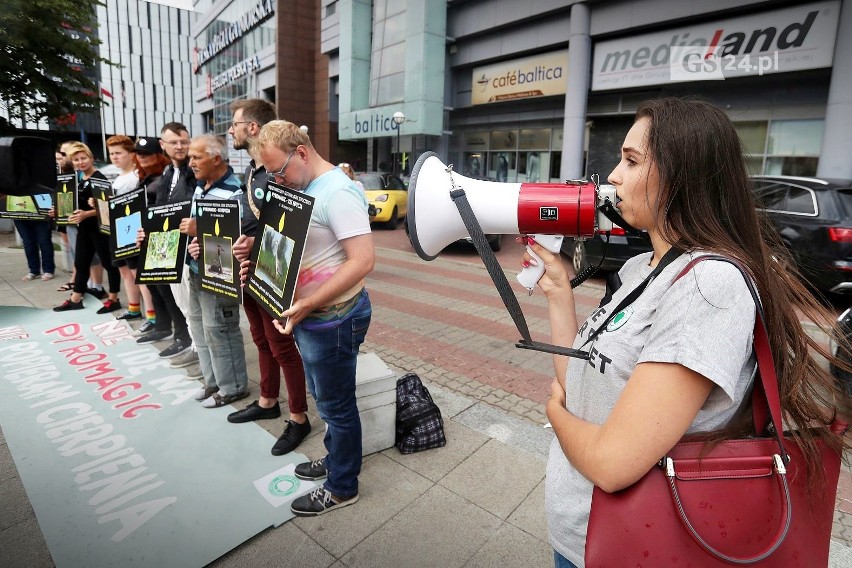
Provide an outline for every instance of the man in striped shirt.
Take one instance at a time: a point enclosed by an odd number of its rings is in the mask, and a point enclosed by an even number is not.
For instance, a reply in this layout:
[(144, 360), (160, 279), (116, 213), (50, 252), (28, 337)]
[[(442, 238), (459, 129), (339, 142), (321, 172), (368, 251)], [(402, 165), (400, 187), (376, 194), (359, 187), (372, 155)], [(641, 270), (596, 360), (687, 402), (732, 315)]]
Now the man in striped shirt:
[(237, 200), (240, 206), (243, 233), (254, 231), (256, 220), (251, 213), (240, 181), (228, 164), (228, 151), (222, 139), (213, 135), (204, 135), (192, 139), (189, 149), (189, 164), (198, 182), (193, 198), (193, 217), (181, 220), (180, 231), (193, 239), (187, 250), (192, 258), (189, 263), (190, 298), (189, 313), (189, 323), (194, 339), (205, 384), (194, 396), (207, 408), (221, 407), (248, 396), (248, 380), (243, 339), (239, 326), (240, 316), (240, 305), (237, 300), (202, 290), (198, 264), (200, 246), (196, 237), (195, 202), (199, 199)]

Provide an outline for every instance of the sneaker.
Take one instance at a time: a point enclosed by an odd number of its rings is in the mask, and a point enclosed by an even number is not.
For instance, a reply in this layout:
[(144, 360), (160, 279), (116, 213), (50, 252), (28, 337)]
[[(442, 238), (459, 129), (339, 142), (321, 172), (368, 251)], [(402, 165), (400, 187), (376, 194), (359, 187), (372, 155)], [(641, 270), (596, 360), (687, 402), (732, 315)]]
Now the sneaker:
[(198, 362), (198, 353), (193, 349), (189, 349), (171, 359), (170, 368), (180, 368), (192, 365)]
[(61, 305), (53, 308), (53, 311), (58, 312), (62, 312), (72, 310), (80, 310), (84, 308), (82, 300), (74, 302), (69, 299), (64, 301)]
[(48, 281), (53, 279), (54, 278), (54, 274), (52, 273), (43, 273), (41, 277), (41, 280), (44, 281)]
[(140, 336), (149, 333), (155, 329), (155, 324), (150, 321), (145, 321), (134, 333), (135, 335)]
[(295, 473), (296, 477), (303, 480), (314, 481), (324, 479), (327, 475), (327, 470), (324, 464), (325, 457), (315, 461), (298, 464), (295, 468)]
[(31, 281), (36, 279), (39, 278), (39, 274), (29, 273), (22, 278), (22, 281)]
[(159, 358), (169, 359), (184, 352), (191, 347), (191, 340), (187, 339), (175, 339), (171, 345), (159, 353)]
[(137, 339), (137, 343), (141, 344), (170, 339), (172, 338), (172, 330), (164, 330), (160, 331), (154, 330), (142, 336)]
[(92, 288), (88, 288), (87, 293), (95, 297), (100, 300), (107, 298), (107, 293), (104, 289)]
[(203, 378), (203, 373), (199, 365), (194, 365), (187, 368), (186, 371), (186, 380), (197, 380)]
[(219, 391), (219, 386), (209, 387), (205, 386), (200, 388), (193, 396), (194, 399), (198, 401), (203, 401), (210, 397)]
[(127, 311), (116, 317), (117, 320), (134, 320), (143, 318), (141, 312), (134, 313), (129, 311)]
[(111, 300), (109, 299), (104, 302), (103, 307), (97, 310), (97, 314), (104, 314), (112, 312), (121, 309), (121, 304), (119, 300)]
[[(291, 452), (296, 449), (311, 431), (311, 427), (310, 423), (307, 419), (303, 425), (292, 420), (288, 420), (287, 424), (283, 433), (276, 442), (271, 450), (271, 454), (275, 456), (280, 456)], [(323, 464), (323, 470), (325, 469)]]
[(325, 487), (320, 487), (296, 499), (291, 504), (291, 511), (297, 516), (316, 516), (335, 509), (351, 505), (357, 502), (359, 498), (358, 494), (344, 499), (333, 496)]
[(218, 392), (214, 393), (209, 397), (202, 401), (201, 405), (205, 408), (217, 408), (228, 405), (238, 400), (240, 400), (249, 396), (249, 392), (248, 389), (240, 391), (231, 395), (224, 395)]
[(228, 415), (227, 420), (232, 423), (242, 423), (264, 419), (278, 419), (281, 415), (280, 406), (277, 401), (273, 407), (267, 408), (261, 407), (258, 401), (256, 400), (244, 408)]

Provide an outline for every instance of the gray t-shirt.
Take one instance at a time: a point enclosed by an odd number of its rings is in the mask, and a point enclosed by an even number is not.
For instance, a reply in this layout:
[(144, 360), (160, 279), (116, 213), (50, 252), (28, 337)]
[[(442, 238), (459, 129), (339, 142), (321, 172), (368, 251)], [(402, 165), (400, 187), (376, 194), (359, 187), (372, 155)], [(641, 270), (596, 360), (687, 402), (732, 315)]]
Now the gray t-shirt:
[[(701, 253), (685, 253), (676, 259), (653, 280), (639, 298), (614, 317), (596, 340), (582, 349), (590, 350), (590, 360), (571, 359), (568, 366), (566, 384), (566, 408), (580, 419), (601, 425), (609, 415), (637, 364), (643, 362), (678, 363), (703, 375), (715, 384), (707, 400), (687, 433), (713, 430), (727, 424), (739, 406), (750, 384), (755, 365), (752, 349), (755, 306), (741, 273), (731, 263), (715, 261), (703, 261), (672, 285), (673, 280), (688, 262)], [(550, 540), (555, 550), (579, 567), (583, 567), (586, 535), (593, 485), (571, 466), (554, 436), (548, 460), (546, 484), (546, 508)], [(580, 328), (574, 347), (578, 349), (627, 294), (638, 286), (653, 270), (648, 265), (651, 252), (630, 259), (619, 272), (622, 284), (607, 304), (598, 308)]]

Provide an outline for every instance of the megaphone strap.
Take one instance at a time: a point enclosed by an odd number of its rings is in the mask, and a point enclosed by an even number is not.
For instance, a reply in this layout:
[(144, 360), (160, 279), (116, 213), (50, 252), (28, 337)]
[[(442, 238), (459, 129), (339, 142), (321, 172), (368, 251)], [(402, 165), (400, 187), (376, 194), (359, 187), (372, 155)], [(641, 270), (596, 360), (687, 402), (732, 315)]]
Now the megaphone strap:
[(574, 349), (535, 341), (532, 341), (528, 326), (516, 297), (486, 238), (482, 229), (471, 208), (464, 190), (454, 185), (450, 194), (470, 235), (474, 245), (482, 260), (506, 308), (513, 320), (523, 339), (518, 342), (516, 347), (584, 359), (589, 359), (589, 353)]

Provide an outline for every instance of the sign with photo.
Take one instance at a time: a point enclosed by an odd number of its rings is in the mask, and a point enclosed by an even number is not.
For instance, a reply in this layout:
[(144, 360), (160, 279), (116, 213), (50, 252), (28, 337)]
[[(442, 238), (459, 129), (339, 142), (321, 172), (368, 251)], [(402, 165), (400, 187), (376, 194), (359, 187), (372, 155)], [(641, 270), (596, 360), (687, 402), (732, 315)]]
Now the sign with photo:
[(54, 194), (54, 198), (55, 217), (57, 225), (71, 225), (69, 218), (78, 207), (77, 175), (73, 173), (71, 174), (58, 174), (56, 190)]
[(142, 217), (145, 213), (147, 206), (146, 188), (142, 187), (109, 199), (109, 213), (111, 244), (114, 260), (118, 260), (136, 256), (140, 253), (140, 249), (136, 245), (137, 232), (142, 226)]
[(314, 198), (269, 181), (261, 210), (257, 233), (250, 257), (252, 266), (244, 290), (275, 318), (279, 318), (292, 304), (303, 252), (309, 229)]
[(51, 194), (40, 194), (32, 196), (15, 196), (9, 195), (0, 197), (0, 218), (18, 220), (30, 220), (43, 221), (49, 219), (48, 212), (53, 205)]
[(242, 301), (242, 290), (239, 280), (239, 264), (233, 256), (233, 244), (241, 234), (241, 222), (240, 201), (204, 199), (195, 200), (196, 208), (196, 233), (200, 244), (199, 272), (202, 289), (234, 299)]
[(109, 235), (110, 231), (109, 200), (113, 195), (113, 188), (110, 181), (92, 177), (89, 181), (92, 193), (95, 203), (96, 216), (98, 221), (99, 229), (101, 233)]
[(142, 244), (136, 279), (136, 284), (168, 284), (181, 282), (186, 257), (187, 235), (180, 233), (179, 228), (182, 219), (190, 217), (191, 200), (149, 207), (142, 220), (142, 226), (146, 233), (146, 237)]

